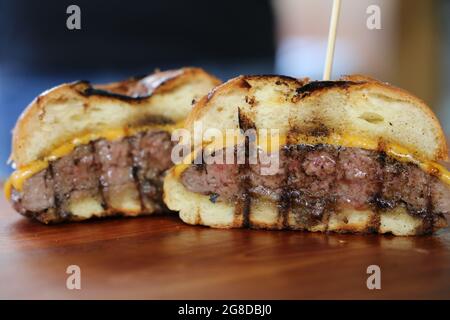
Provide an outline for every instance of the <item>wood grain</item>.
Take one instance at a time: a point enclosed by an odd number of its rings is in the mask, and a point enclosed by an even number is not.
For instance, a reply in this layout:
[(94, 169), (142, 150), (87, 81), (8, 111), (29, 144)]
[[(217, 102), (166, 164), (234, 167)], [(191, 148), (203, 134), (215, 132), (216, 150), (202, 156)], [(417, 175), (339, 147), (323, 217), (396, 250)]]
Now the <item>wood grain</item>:
[[(68, 224), (56, 226), (45, 226), (22, 217), (14, 212), (2, 197), (0, 201), (0, 298), (5, 299), (105, 299), (305, 299), (382, 299), (450, 299), (450, 232), (444, 229), (435, 236), (405, 238), (388, 236), (369, 236), (245, 230), (219, 230), (185, 225), (174, 216), (157, 216), (133, 219), (120, 219)], [(67, 290), (66, 285), (66, 267), (73, 264), (81, 266), (82, 290)], [(366, 286), (366, 268), (373, 263), (381, 267), (382, 290), (368, 290)]]

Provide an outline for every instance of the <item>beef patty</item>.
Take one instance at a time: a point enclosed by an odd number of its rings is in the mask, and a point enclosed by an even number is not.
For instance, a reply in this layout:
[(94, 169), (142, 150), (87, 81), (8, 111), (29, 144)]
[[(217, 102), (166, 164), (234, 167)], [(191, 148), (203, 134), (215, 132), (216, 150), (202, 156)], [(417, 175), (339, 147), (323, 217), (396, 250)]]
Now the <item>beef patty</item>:
[(97, 200), (107, 214), (122, 213), (117, 210), (118, 202), (124, 195), (137, 198), (140, 205), (137, 211), (144, 213), (158, 212), (167, 209), (162, 201), (162, 185), (164, 172), (173, 165), (171, 158), (172, 145), (170, 134), (164, 131), (150, 131), (141, 133), (115, 141), (99, 140), (77, 147), (69, 154), (49, 164), (48, 168), (34, 175), (25, 182), (21, 192), (13, 189), (11, 198), (14, 208), (19, 212), (47, 223), (71, 220), (72, 216), (69, 205), (78, 199), (88, 198)]
[(417, 165), (398, 161), (381, 152), (354, 148), (337, 147), (328, 145), (309, 146), (305, 145), (291, 145), (282, 147), (279, 157), (279, 169), (274, 175), (261, 175), (261, 165), (241, 164), (203, 164), (190, 166), (181, 175), (182, 184), (190, 191), (210, 196), (211, 201), (225, 201), (238, 202), (250, 197), (267, 199), (278, 203), (280, 209), (288, 207), (302, 220), (319, 221), (324, 213), (335, 208), (349, 208), (359, 210), (369, 209), (378, 210), (392, 209), (400, 205), (405, 206), (409, 214), (423, 218), (430, 222), (450, 212), (450, 188), (437, 178), (421, 170)]

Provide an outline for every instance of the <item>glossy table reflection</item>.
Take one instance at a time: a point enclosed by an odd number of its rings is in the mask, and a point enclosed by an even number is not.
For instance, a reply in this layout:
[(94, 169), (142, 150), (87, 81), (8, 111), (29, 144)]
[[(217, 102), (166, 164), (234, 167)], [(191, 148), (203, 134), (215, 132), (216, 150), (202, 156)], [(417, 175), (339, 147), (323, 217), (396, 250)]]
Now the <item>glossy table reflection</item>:
[[(158, 216), (134, 219), (121, 219), (62, 225), (49, 227), (26, 219), (12, 211), (4, 199), (0, 201), (0, 298), (15, 299), (119, 298), (142, 299), (311, 299), (325, 298), (338, 299), (392, 299), (450, 299), (450, 232), (446, 229), (434, 236), (404, 238), (400, 237), (323, 234), (291, 232), (241, 230), (219, 230), (185, 225), (175, 217)], [(77, 264), (81, 269), (81, 290), (67, 290), (66, 285), (66, 267)], [(368, 290), (366, 286), (367, 267), (373, 264), (381, 266), (381, 290)]]

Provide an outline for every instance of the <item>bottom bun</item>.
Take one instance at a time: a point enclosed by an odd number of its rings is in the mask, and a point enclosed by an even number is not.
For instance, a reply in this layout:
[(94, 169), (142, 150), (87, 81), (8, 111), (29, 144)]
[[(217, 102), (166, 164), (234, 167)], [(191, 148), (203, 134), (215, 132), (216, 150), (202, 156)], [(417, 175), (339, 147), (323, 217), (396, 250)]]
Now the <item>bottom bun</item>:
[[(299, 215), (290, 211), (282, 212), (277, 204), (272, 201), (252, 198), (251, 202), (244, 215), (240, 204), (225, 202), (212, 202), (209, 196), (191, 192), (184, 187), (172, 168), (165, 177), (164, 186), (164, 201), (170, 210), (178, 211), (181, 219), (188, 224), (201, 225), (217, 228), (238, 228), (247, 227), (256, 229), (287, 230), (302, 230), (316, 232), (361, 233), (377, 233), (384, 234), (389, 233), (399, 236), (421, 235), (430, 231), (425, 225), (427, 221), (422, 218), (409, 214), (404, 206), (398, 206), (392, 209), (379, 211), (368, 209), (364, 210), (346, 209), (335, 209), (324, 213), (322, 219), (313, 223), (305, 223)], [(433, 231), (447, 226), (445, 218), (439, 217), (433, 223)]]

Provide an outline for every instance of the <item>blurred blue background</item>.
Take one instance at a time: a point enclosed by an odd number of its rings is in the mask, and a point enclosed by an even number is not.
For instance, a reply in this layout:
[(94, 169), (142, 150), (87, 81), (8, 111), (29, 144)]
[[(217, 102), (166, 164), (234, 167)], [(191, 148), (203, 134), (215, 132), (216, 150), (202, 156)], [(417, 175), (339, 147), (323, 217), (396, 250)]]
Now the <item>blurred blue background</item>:
[[(0, 0), (0, 179), (5, 177), (12, 171), (6, 163), (10, 150), (11, 131), (20, 113), (41, 92), (58, 84), (83, 79), (98, 83), (117, 81), (135, 75), (150, 73), (156, 68), (165, 69), (189, 65), (202, 67), (224, 80), (242, 74), (259, 74), (280, 73), (293, 76), (321, 78), (332, 0), (230, 0), (224, 1), (202, 0), (189, 1), (181, 0), (151, 1), (132, 0), (66, 1)], [(410, 90), (434, 107), (446, 129), (450, 132), (450, 76), (450, 21), (450, 2), (442, 0), (343, 0), (333, 76), (352, 73), (366, 73)], [(76, 3), (81, 9), (81, 30), (67, 30), (66, 25), (66, 7)], [(370, 31), (366, 26), (367, 8), (371, 3), (381, 7), (382, 29)]]
[[(98, 83), (116, 81), (136, 75), (151, 73), (155, 68), (166, 69), (189, 65), (200, 66), (222, 78), (226, 79), (240, 73), (273, 73), (274, 48), (273, 17), (269, 1), (252, 0), (248, 1), (222, 1), (216, 6), (209, 0), (186, 1), (182, 0), (170, 1), (112, 0), (86, 1), (30, 1), (18, 0), (10, 1), (0, 0), (0, 177), (8, 176), (10, 169), (6, 164), (10, 149), (11, 131), (20, 113), (39, 93), (60, 83), (83, 79)], [(81, 8), (81, 30), (67, 30), (66, 25), (66, 8), (73, 3)]]

